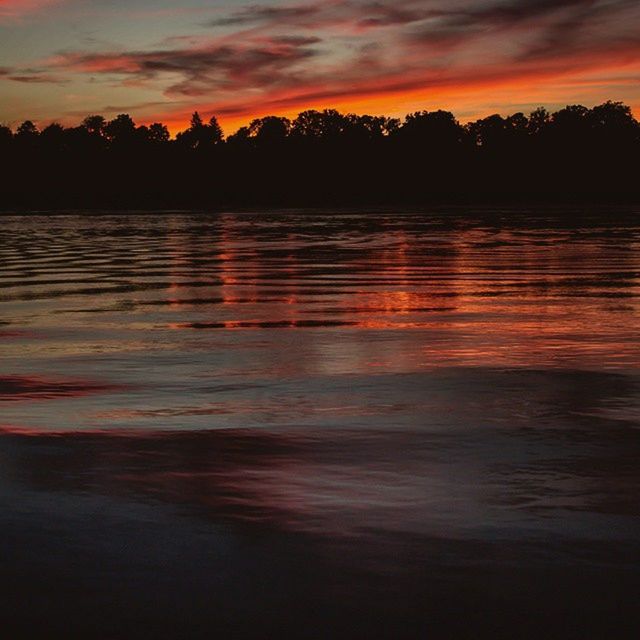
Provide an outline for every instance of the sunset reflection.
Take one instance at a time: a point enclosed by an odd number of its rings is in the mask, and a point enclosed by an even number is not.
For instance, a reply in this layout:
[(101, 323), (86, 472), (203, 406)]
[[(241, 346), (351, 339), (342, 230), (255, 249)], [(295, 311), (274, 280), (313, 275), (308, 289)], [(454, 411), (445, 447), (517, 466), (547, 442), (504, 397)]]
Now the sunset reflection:
[[(611, 628), (611, 610), (636, 611), (637, 573), (629, 559), (638, 555), (638, 428), (640, 379), (638, 225), (632, 215), (619, 211), (614, 226), (583, 213), (579, 224), (567, 224), (554, 215), (450, 212), (439, 214), (188, 214), (120, 216), (7, 218), (0, 232), (0, 342), (3, 370), (0, 380), (0, 528), (14, 551), (2, 569), (12, 587), (11, 608), (30, 620), (34, 583), (41, 586), (50, 605), (42, 625), (66, 628), (72, 592), (74, 624), (92, 638), (96, 606), (105, 612), (103, 638), (119, 637), (112, 618), (168, 639), (183, 636), (183, 610), (198, 628), (222, 630), (229, 638), (264, 627), (269, 637), (297, 637), (299, 629), (338, 629), (336, 637), (375, 637), (382, 625), (413, 625), (406, 637), (424, 638), (435, 627), (457, 638), (506, 620), (511, 630), (534, 610), (545, 610), (532, 638), (549, 637), (547, 624), (561, 629), (566, 611), (588, 631)], [(362, 634), (342, 635), (355, 619)]]

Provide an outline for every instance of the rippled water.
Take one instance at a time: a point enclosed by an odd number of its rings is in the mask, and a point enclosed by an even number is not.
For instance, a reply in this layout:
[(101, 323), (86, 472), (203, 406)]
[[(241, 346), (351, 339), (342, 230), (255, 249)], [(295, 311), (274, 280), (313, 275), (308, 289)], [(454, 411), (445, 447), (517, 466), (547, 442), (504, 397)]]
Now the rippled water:
[(475, 637), (479, 635), (607, 637), (637, 623), (634, 593), (640, 585), (640, 339), (640, 216), (634, 211), (457, 211), (423, 213), (277, 213), (66, 216), (4, 216), (0, 228), (0, 531), (5, 576), (15, 585), (6, 606), (16, 633), (35, 626), (93, 637), (127, 637), (152, 631), (155, 637), (200, 637), (217, 631), (254, 637)]

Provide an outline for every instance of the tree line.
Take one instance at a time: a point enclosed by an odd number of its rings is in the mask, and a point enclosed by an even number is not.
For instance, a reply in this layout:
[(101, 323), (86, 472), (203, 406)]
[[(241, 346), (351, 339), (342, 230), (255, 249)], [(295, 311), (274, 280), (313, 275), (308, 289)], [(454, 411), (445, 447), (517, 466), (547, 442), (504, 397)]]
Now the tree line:
[(574, 104), (552, 113), (540, 107), (528, 115), (518, 113), (505, 117), (496, 114), (463, 125), (448, 111), (418, 111), (400, 119), (379, 116), (344, 114), (332, 109), (303, 111), (294, 119), (272, 116), (256, 119), (226, 138), (215, 116), (206, 122), (195, 112), (188, 127), (172, 139), (165, 124), (137, 125), (127, 113), (108, 120), (98, 114), (89, 116), (76, 128), (53, 123), (41, 129), (28, 119), (14, 130), (0, 125), (0, 150), (4, 184), (0, 192), (0, 208), (123, 208), (275, 205), (273, 206), (415, 204), (439, 201), (636, 199), (640, 194), (637, 169), (640, 146), (640, 125), (627, 105), (610, 101), (592, 108)]

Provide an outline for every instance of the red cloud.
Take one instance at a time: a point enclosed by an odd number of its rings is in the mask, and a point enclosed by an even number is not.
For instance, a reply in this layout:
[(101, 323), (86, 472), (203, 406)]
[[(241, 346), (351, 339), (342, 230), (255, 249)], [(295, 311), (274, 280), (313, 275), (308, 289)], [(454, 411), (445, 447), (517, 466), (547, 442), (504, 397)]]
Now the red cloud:
[[(640, 74), (640, 37), (635, 26), (640, 16), (638, 0), (611, 0), (604, 5), (593, 0), (469, 0), (462, 2), (436, 0), (312, 0), (306, 3), (263, 4), (234, 11), (207, 24), (215, 30), (206, 35), (174, 37), (151, 49), (64, 52), (44, 63), (40, 72), (84, 76), (114, 84), (160, 91), (167, 99), (167, 109), (180, 106), (180, 113), (154, 113), (153, 117), (183, 122), (189, 107), (223, 116), (227, 122), (273, 111), (290, 114), (292, 110), (335, 106), (399, 112), (398, 104), (437, 98), (442, 106), (452, 106), (446, 96), (467, 94), (482, 102), (494, 88), (513, 88), (514, 95), (529, 83), (530, 100), (538, 102), (537, 83), (568, 87), (571, 80), (602, 69), (612, 80), (602, 82), (602, 92), (615, 84), (615, 69), (627, 68), (632, 75)], [(144, 117), (149, 108), (141, 103), (139, 109), (131, 108), (132, 113)], [(3, 4), (40, 4), (35, 1)], [(145, 103), (157, 104), (157, 95)]]

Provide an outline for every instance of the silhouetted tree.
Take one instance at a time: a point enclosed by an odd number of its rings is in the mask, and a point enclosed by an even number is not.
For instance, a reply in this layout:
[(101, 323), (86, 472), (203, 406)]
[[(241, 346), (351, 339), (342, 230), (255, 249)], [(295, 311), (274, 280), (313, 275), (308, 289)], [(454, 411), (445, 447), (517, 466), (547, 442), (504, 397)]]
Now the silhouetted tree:
[(218, 144), (222, 142), (224, 138), (223, 131), (216, 117), (212, 116), (209, 121), (208, 126), (208, 136), (210, 143), (214, 144)]
[(347, 114), (344, 126), (344, 133), (350, 143), (356, 143), (375, 142), (379, 143), (383, 138), (388, 136), (397, 132), (400, 126), (400, 122), (398, 119), (381, 116)]
[(441, 150), (449, 148), (454, 148), (461, 143), (465, 134), (464, 128), (460, 125), (452, 113), (445, 111), (439, 110), (432, 112), (423, 111), (413, 113), (406, 116), (403, 126), (397, 132), (401, 139), (412, 144), (428, 145), (431, 150)]
[(635, 120), (631, 111), (630, 107), (620, 102), (615, 102), (610, 101), (592, 108), (587, 116), (591, 126), (597, 136), (599, 141), (611, 143), (626, 143), (637, 139), (640, 132), (640, 128), (639, 123)]
[(291, 128), (291, 122), (288, 118), (269, 116), (258, 120), (254, 120), (249, 127), (250, 135), (255, 137), (259, 144), (270, 145), (283, 143), (289, 135)]
[(506, 120), (497, 113), (468, 124), (467, 128), (474, 142), (477, 146), (489, 151), (499, 150), (507, 139), (508, 124)]
[(13, 134), (10, 128), (4, 125), (0, 125), (0, 145), (7, 145), (11, 142), (13, 138)]
[(298, 115), (292, 124), (291, 131), (292, 135), (308, 139), (323, 140), (325, 141), (338, 139), (340, 135), (344, 130), (348, 123), (347, 117), (333, 109), (327, 109), (322, 111), (310, 110), (304, 111)]
[(16, 131), (16, 137), (20, 139), (33, 139), (39, 135), (39, 131), (36, 125), (30, 120), (26, 120), (21, 124), (18, 127)]
[(154, 123), (149, 126), (148, 131), (148, 139), (150, 143), (157, 144), (167, 144), (170, 138), (170, 134), (168, 128), (164, 124), (160, 123)]
[(198, 112), (194, 112), (191, 118), (190, 127), (177, 135), (177, 143), (186, 148), (203, 150), (221, 142), (223, 138), (222, 130), (219, 125), (215, 117), (211, 118), (208, 125), (204, 124), (201, 117)]
[(64, 127), (58, 123), (55, 122), (50, 124), (42, 130), (41, 135), (43, 137), (51, 137), (60, 138), (64, 136)]
[(275, 116), (270, 116), (263, 118), (255, 119), (247, 126), (242, 127), (228, 140), (233, 144), (244, 144), (250, 142), (259, 146), (263, 146), (270, 147), (274, 145), (280, 145), (288, 138), (291, 128), (291, 122), (289, 119)]
[(551, 119), (549, 112), (543, 107), (539, 107), (532, 112), (529, 116), (527, 125), (528, 131), (531, 135), (540, 135), (548, 126)]
[(132, 118), (127, 114), (120, 114), (114, 119), (107, 123), (104, 128), (104, 133), (107, 138), (112, 144), (125, 145), (131, 143), (134, 139), (136, 130), (136, 126)]
[(521, 111), (507, 117), (505, 121), (507, 131), (510, 132), (516, 136), (525, 136), (528, 132), (528, 119)]
[(250, 126), (242, 126), (234, 133), (230, 135), (227, 139), (228, 144), (233, 148), (238, 148), (243, 146), (247, 146), (251, 138), (250, 133)]
[(640, 125), (627, 105), (612, 101), (590, 108), (574, 104), (551, 113), (540, 107), (529, 114), (491, 115), (462, 126), (449, 111), (420, 111), (407, 115), (403, 122), (382, 116), (344, 114), (332, 109), (303, 111), (293, 120), (275, 116), (258, 117), (226, 139), (215, 116), (205, 123), (196, 111), (187, 128), (173, 140), (162, 122), (137, 126), (129, 115), (121, 114), (108, 122), (100, 115), (87, 116), (79, 127), (65, 127), (53, 122), (40, 131), (34, 122), (26, 120), (15, 131), (0, 125), (0, 152), (3, 164), (2, 206), (107, 206), (201, 206), (215, 204), (314, 204), (331, 202), (341, 204), (421, 203), (435, 199), (594, 198), (640, 198), (636, 169), (640, 146)]
[(86, 117), (83, 121), (82, 126), (90, 133), (96, 135), (104, 135), (107, 123), (104, 117), (100, 115), (91, 115)]
[(575, 151), (581, 154), (589, 145), (589, 129), (591, 124), (589, 120), (589, 109), (582, 105), (570, 105), (554, 113), (551, 118), (550, 127), (550, 131), (559, 147), (560, 147), (566, 152), (572, 153)]
[(40, 132), (40, 143), (47, 151), (59, 151), (63, 148), (66, 136), (64, 127), (57, 123), (51, 123)]

